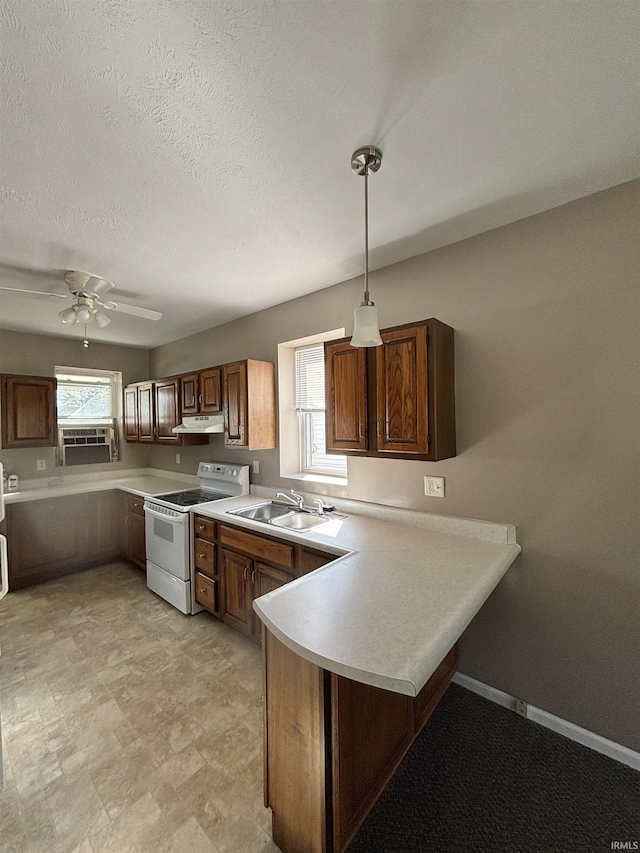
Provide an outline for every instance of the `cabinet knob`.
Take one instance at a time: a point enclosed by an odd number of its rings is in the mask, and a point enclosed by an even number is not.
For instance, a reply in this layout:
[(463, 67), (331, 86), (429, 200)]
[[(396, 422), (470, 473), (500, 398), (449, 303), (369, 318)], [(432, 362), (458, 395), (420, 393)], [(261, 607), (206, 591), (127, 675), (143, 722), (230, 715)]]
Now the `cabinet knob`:
[(205, 558), (205, 554), (204, 553), (200, 553), (198, 554), (199, 558), (203, 559)]
[(203, 525), (199, 525), (199, 528), (197, 528), (201, 531), (204, 531), (205, 530), (205, 526)]
[(206, 588), (200, 588), (199, 591), (199, 593), (203, 594), (206, 593)]

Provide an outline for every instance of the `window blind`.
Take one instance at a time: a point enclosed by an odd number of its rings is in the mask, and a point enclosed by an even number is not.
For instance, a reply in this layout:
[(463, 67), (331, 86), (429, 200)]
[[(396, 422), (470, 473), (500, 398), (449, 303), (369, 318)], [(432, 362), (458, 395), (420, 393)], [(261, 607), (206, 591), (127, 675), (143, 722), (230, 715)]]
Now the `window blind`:
[(322, 343), (303, 347), (297, 348), (295, 352), (296, 364), (296, 412), (315, 411), (325, 411), (324, 347)]

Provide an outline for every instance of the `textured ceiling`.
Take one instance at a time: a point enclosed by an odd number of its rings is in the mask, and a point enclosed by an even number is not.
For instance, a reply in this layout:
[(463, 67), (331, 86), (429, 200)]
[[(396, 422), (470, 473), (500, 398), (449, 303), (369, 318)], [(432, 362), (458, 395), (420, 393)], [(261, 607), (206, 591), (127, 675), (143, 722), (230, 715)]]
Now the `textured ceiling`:
[[(362, 181), (349, 171), (350, 154), (360, 144), (377, 143), (385, 154), (381, 171), (371, 181), (371, 242), (374, 269), (639, 176), (638, 4), (616, 0), (565, 0), (330, 2), (220, 2), (189, 0), (0, 0), (2, 39), (2, 261), (36, 270), (63, 268), (85, 269), (113, 280), (121, 300), (165, 312), (158, 324), (115, 314), (109, 328), (91, 331), (95, 339), (151, 347), (357, 275), (362, 271)], [(80, 334), (59, 324), (57, 299), (0, 294), (0, 326), (49, 334)], [(5, 273), (2, 285), (57, 290), (51, 279)]]

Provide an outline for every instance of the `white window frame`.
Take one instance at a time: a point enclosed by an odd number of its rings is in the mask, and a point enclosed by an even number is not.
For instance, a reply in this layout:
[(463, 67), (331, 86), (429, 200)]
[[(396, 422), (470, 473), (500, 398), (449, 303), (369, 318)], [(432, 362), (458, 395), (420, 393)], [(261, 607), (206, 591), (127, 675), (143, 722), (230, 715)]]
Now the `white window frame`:
[[(322, 341), (295, 347), (295, 354), (296, 412), (299, 424), (299, 447), (300, 473), (312, 475), (316, 474), (341, 477), (347, 477), (347, 457), (343, 455), (325, 453), (320, 455), (330, 458), (324, 459), (328, 463), (324, 466), (319, 462), (314, 463), (314, 450), (313, 435), (314, 415), (321, 415), (323, 433), (326, 427), (326, 410), (324, 394), (324, 381), (322, 385), (321, 400), (310, 404), (309, 394), (313, 389), (299, 382), (299, 354), (303, 362), (305, 352), (312, 350), (315, 358), (311, 365), (320, 365), (324, 376), (324, 350)], [(304, 399), (299, 398), (300, 391)], [(324, 434), (322, 440), (323, 446), (325, 439)], [(330, 464), (334, 459), (336, 464)]]
[[(58, 382), (60, 376), (72, 376), (92, 378), (97, 377), (108, 379), (111, 390), (111, 416), (107, 418), (79, 421), (58, 417), (58, 426), (71, 426), (92, 423), (112, 426), (115, 420), (120, 423), (122, 415), (121, 397), (122, 383), (122, 372), (97, 369), (69, 367), (55, 365), (54, 374)], [(73, 381), (65, 381), (64, 384), (73, 384)]]
[(348, 470), (343, 474), (317, 468), (310, 468), (305, 464), (304, 451), (304, 416), (296, 410), (296, 349), (344, 337), (346, 329), (340, 328), (282, 343), (278, 347), (279, 422), (280, 477), (338, 485), (346, 485), (348, 481)]

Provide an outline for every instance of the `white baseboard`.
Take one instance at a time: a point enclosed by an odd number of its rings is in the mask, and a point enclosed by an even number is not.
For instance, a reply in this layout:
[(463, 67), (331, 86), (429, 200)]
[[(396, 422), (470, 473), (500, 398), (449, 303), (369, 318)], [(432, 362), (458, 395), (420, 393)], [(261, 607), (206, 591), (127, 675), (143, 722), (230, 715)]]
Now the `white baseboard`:
[[(527, 705), (527, 718), (544, 726), (563, 736), (628, 766), (640, 772), (640, 753), (634, 751), (573, 724), (534, 706)], [(514, 710), (516, 698), (504, 692), (483, 683), (471, 677), (458, 672), (453, 676), (453, 681), (463, 687), (503, 707)]]

